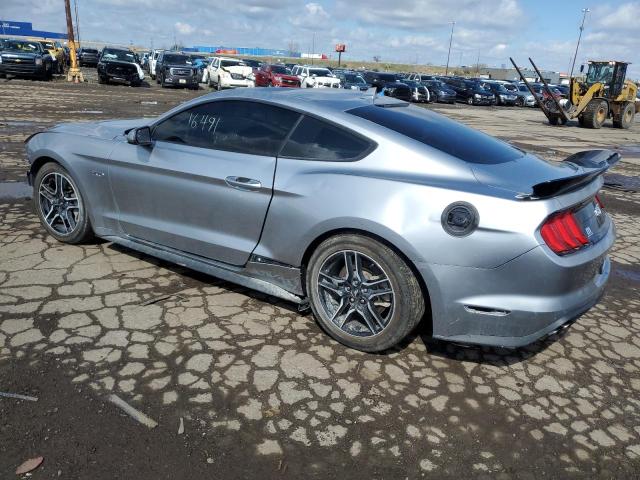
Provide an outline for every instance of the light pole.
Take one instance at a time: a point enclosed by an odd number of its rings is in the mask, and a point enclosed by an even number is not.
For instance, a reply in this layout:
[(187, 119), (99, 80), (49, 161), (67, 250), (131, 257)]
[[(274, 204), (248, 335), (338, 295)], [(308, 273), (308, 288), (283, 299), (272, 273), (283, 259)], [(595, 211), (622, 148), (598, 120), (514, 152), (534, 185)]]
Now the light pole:
[(584, 29), (584, 25), (586, 18), (587, 13), (590, 12), (590, 8), (583, 8), (582, 11), (583, 13), (583, 17), (582, 22), (580, 28), (579, 36), (571, 68), (569, 78), (571, 78), (573, 74), (576, 59), (581, 39), (581, 36)]
[(455, 20), (451, 22), (452, 25), (450, 37), (450, 41), (449, 46), (447, 60), (445, 74), (445, 76), (448, 75), (448, 71), (450, 56), (451, 49), (452, 43), (453, 33), (455, 24)]

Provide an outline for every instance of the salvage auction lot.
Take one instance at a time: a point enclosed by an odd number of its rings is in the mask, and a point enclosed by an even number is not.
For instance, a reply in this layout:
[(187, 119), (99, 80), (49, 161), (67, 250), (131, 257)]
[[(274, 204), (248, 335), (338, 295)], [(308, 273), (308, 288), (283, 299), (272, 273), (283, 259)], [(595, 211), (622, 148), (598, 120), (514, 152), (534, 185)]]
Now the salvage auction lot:
[[(518, 351), (464, 347), (431, 341), (424, 326), (397, 350), (377, 355), (350, 350), (325, 336), (309, 314), (300, 315), (295, 306), (104, 242), (79, 246), (63, 245), (44, 233), (28, 201), (20, 196), (26, 166), (22, 143), (28, 135), (61, 122), (152, 116), (205, 92), (150, 88), (0, 80), (0, 391), (36, 396), (37, 402), (0, 398), (0, 477), (9, 479), (22, 460), (41, 455), (46, 459), (33, 478), (297, 478), (333, 476), (339, 478), (471, 477), (486, 478), (632, 478), (640, 471), (640, 193), (606, 188), (601, 196), (618, 229), (610, 284), (601, 302), (565, 332)], [(550, 127), (538, 109), (429, 105), (433, 109), (555, 161), (589, 148), (617, 148), (624, 159), (614, 170), (617, 181), (637, 181), (640, 174), (639, 124), (629, 130)], [(106, 399), (112, 392), (160, 423), (152, 431), (125, 415)], [(185, 433), (177, 433), (182, 418)]]

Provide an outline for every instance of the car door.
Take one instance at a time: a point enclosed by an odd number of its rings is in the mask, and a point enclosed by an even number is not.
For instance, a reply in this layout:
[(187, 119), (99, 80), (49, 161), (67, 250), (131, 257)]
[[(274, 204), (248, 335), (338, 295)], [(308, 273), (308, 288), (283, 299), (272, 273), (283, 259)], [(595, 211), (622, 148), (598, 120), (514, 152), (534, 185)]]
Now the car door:
[(199, 104), (160, 121), (152, 129), (152, 146), (140, 146), (123, 142), (115, 148), (110, 160), (111, 187), (118, 210), (118, 221), (122, 234), (184, 252), (234, 265), (244, 265), (258, 241), (271, 198), (277, 153), (289, 132), (299, 117), (299, 113), (262, 103), (233, 100), (222, 100)]

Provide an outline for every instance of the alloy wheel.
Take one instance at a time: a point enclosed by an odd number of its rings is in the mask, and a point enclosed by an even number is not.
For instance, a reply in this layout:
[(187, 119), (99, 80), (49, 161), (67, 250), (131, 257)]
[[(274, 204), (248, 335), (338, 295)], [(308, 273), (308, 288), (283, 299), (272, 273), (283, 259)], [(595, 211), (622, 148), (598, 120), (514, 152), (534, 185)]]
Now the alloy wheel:
[(73, 233), (78, 226), (81, 216), (81, 210), (82, 206), (80, 200), (70, 179), (58, 172), (53, 172), (44, 176), (39, 187), (39, 204), (42, 217), (49, 227), (57, 233), (61, 235), (69, 235)]
[(393, 316), (395, 305), (395, 293), (392, 283), (383, 268), (371, 258), (355, 250), (343, 250), (333, 254), (324, 261), (318, 273), (317, 292), (324, 315), (344, 332), (357, 337), (367, 337), (379, 334), (385, 329)]

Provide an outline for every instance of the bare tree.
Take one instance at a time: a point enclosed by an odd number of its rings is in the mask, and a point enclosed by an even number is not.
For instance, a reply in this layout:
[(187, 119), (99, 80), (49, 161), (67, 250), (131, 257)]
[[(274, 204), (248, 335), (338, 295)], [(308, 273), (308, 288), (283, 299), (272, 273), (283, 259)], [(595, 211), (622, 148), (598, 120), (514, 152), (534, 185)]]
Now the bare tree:
[(288, 42), (288, 47), (287, 45), (288, 50), (291, 54), (292, 51), (294, 53), (299, 51), (299, 44), (296, 42), (292, 40)]

